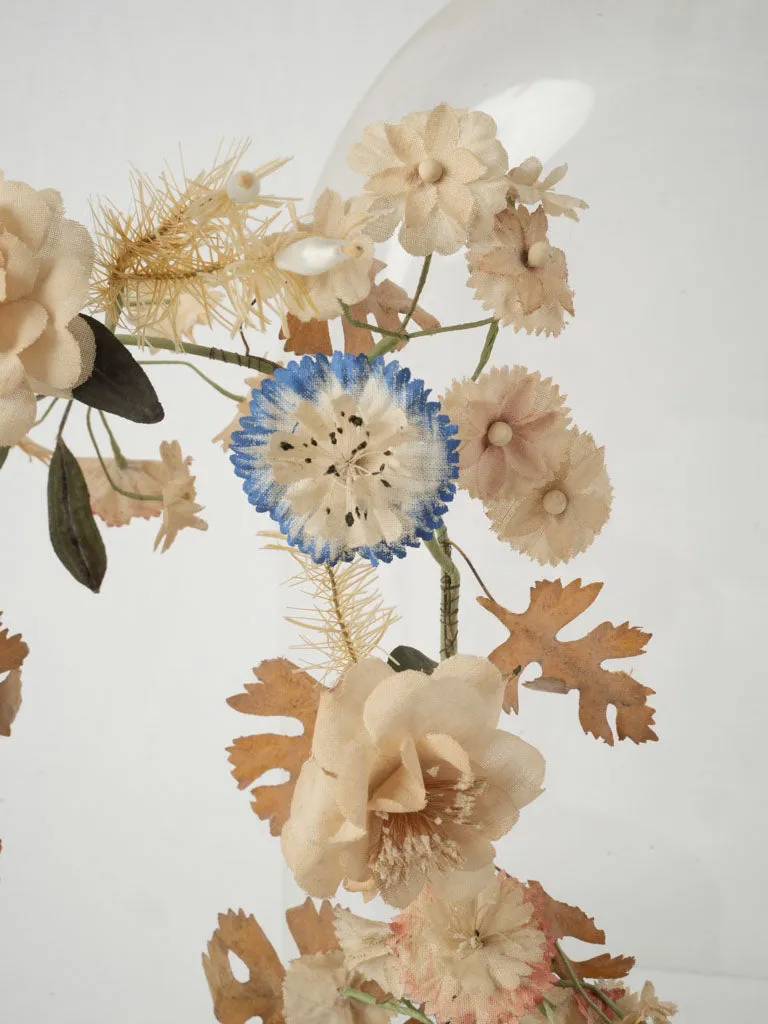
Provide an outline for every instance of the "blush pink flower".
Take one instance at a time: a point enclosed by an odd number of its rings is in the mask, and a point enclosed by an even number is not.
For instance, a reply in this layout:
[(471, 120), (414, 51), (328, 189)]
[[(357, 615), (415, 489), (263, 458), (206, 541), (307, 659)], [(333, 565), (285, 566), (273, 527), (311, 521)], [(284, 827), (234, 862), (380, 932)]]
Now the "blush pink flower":
[(550, 379), (543, 380), (538, 372), (529, 373), (524, 366), (493, 368), (475, 380), (468, 379), (454, 383), (441, 402), (443, 410), (458, 427), (460, 471), (459, 484), (473, 496), (488, 501), (500, 498), (521, 478), (534, 481), (545, 477), (550, 469), (560, 463), (568, 447), (567, 410), (564, 406), (564, 397)]
[(423, 891), (414, 903), (393, 921), (394, 951), (403, 985), (412, 1000), (424, 1004), (427, 1013), (452, 1024), (515, 1024), (537, 1007), (546, 991), (551, 990), (556, 981), (551, 969), (555, 938), (547, 931), (540, 899), (536, 891), (500, 871), (491, 884), (473, 899), (451, 904), (439, 899), (430, 888)]

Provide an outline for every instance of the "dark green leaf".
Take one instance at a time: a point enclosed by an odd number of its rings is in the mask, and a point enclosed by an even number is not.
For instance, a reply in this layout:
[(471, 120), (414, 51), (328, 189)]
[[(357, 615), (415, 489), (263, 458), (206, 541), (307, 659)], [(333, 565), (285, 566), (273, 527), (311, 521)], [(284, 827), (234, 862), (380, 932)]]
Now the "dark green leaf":
[(8, 456), (11, 447), (4, 446), (0, 446), (0, 468), (2, 468)]
[(432, 674), (438, 663), (416, 649), (408, 646), (397, 646), (391, 653), (388, 659), (389, 666), (398, 672), (408, 670), (420, 671), (426, 674)]
[(76, 580), (94, 592), (98, 592), (106, 572), (107, 560), (104, 544), (91, 510), (88, 488), (78, 462), (60, 437), (51, 460), (48, 479), (48, 509), (50, 537), (55, 552), (64, 566)]
[(129, 351), (104, 324), (85, 314), (79, 316), (85, 322), (95, 338), (96, 350), (94, 368), (90, 377), (72, 392), (74, 398), (87, 405), (138, 423), (158, 423), (164, 418), (164, 412), (154, 388), (144, 369), (133, 357)]

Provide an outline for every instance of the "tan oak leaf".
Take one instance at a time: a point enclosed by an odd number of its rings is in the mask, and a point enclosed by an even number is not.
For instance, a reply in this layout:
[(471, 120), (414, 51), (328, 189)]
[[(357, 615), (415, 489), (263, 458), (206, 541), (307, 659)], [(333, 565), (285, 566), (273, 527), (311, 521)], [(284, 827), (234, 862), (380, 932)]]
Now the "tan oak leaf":
[(9, 635), (8, 628), (0, 630), (0, 735), (8, 737), (11, 733), (11, 726), (17, 714), (21, 704), (21, 667), (30, 649), (20, 635)]
[[(203, 966), (213, 1001), (215, 1018), (222, 1024), (243, 1024), (259, 1016), (264, 1024), (284, 1024), (282, 988), (285, 971), (277, 954), (256, 920), (242, 911), (229, 910), (226, 914), (219, 915), (219, 923), (208, 945), (208, 953), (203, 955)], [(243, 983), (234, 977), (229, 958), (230, 951), (236, 955), (248, 968), (249, 980)]]
[[(605, 932), (597, 927), (594, 920), (578, 907), (557, 901), (548, 894), (537, 881), (529, 881), (529, 885), (537, 894), (542, 906), (547, 929), (555, 939), (574, 938), (587, 943), (601, 945), (605, 943)], [(582, 962), (569, 959), (572, 967), (581, 978), (602, 979), (615, 979), (625, 977), (633, 967), (635, 962), (634, 958), (625, 956), (612, 957), (609, 953), (604, 952)], [(564, 978), (569, 977), (564, 965), (556, 955), (553, 967)]]
[(291, 801), (299, 772), (310, 754), (315, 721), (320, 697), (324, 690), (313, 678), (286, 659), (273, 659), (262, 662), (254, 671), (259, 682), (245, 685), (245, 692), (228, 698), (227, 703), (237, 711), (258, 716), (285, 716), (297, 719), (304, 727), (303, 735), (297, 736), (262, 734), (239, 737), (227, 750), (233, 767), (232, 774), (241, 789), (252, 784), (265, 772), (276, 767), (289, 772), (290, 780), (280, 784), (254, 787), (251, 791), (254, 812), (264, 820), (269, 820), (271, 835), (279, 835), (289, 814)]
[(541, 664), (541, 676), (523, 685), (535, 690), (562, 693), (575, 689), (579, 691), (579, 719), (584, 731), (613, 745), (614, 737), (607, 716), (608, 704), (616, 707), (616, 732), (620, 740), (628, 738), (637, 743), (658, 740), (652, 728), (654, 709), (647, 705), (647, 697), (655, 692), (637, 681), (626, 672), (604, 669), (601, 664), (608, 659), (629, 657), (642, 654), (651, 635), (625, 622), (618, 626), (604, 622), (579, 639), (564, 642), (557, 639), (557, 633), (591, 606), (602, 588), (602, 582), (583, 586), (578, 579), (565, 586), (559, 581), (539, 581), (531, 589), (529, 607), (523, 613), (514, 613), (488, 598), (478, 597), (479, 602), (505, 625), (511, 636), (488, 656), (507, 679), (504, 710), (518, 710), (518, 683), (520, 674), (532, 661)]
[(323, 954), (340, 948), (334, 927), (335, 914), (328, 900), (323, 900), (318, 911), (312, 899), (308, 897), (304, 903), (299, 906), (291, 908), (286, 911), (287, 924), (301, 955)]

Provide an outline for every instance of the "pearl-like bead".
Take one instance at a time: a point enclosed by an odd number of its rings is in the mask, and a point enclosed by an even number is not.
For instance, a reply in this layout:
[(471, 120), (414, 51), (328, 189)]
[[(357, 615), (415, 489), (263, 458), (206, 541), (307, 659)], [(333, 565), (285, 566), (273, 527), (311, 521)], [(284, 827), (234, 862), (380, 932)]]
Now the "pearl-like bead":
[(545, 511), (550, 515), (555, 516), (564, 512), (568, 506), (568, 499), (565, 493), (558, 489), (552, 489), (545, 494), (542, 499), (542, 504)]
[(418, 164), (418, 172), (419, 176), (424, 183), (435, 183), (440, 180), (444, 172), (444, 165), (434, 158), (426, 158)]
[(547, 241), (537, 241), (532, 244), (528, 251), (527, 258), (527, 262), (530, 267), (539, 268), (545, 265), (549, 259), (551, 254), (551, 248)]
[(490, 444), (501, 447), (507, 445), (511, 440), (513, 435), (513, 431), (510, 425), (503, 421), (496, 421), (490, 425), (487, 431), (487, 439)]
[(228, 179), (225, 186), (225, 190), (230, 200), (238, 204), (247, 204), (256, 200), (260, 193), (260, 179), (249, 170), (240, 170), (233, 173)]
[(342, 240), (316, 236), (311, 236), (299, 240), (278, 251), (274, 258), (275, 265), (281, 270), (305, 276), (316, 276), (327, 272), (350, 257)]

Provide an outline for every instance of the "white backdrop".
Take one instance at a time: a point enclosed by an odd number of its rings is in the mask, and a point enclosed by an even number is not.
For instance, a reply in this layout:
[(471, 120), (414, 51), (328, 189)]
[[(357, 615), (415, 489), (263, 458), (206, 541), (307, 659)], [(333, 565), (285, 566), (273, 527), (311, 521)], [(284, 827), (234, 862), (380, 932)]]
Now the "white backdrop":
[[(615, 952), (635, 952), (669, 998), (679, 996), (687, 1019), (715, 1024), (755, 1005), (766, 970), (761, 925), (766, 913), (763, 724), (768, 708), (760, 671), (766, 487), (757, 470), (766, 447), (764, 342), (760, 336), (761, 239), (766, 231), (764, 145), (754, 96), (740, 108), (705, 88), (699, 105), (679, 113), (666, 91), (651, 109), (674, 108), (661, 125), (639, 106), (608, 119), (615, 145), (609, 160), (588, 131), (553, 155), (572, 161), (572, 190), (594, 205), (581, 226), (561, 234), (577, 289), (578, 319), (560, 342), (503, 337), (495, 355), (552, 373), (568, 393), (576, 422), (606, 444), (616, 495), (613, 520), (593, 548), (559, 573), (539, 571), (488, 536), (480, 506), (460, 496), (448, 524), (505, 605), (520, 608), (537, 577), (607, 581), (584, 625), (628, 619), (656, 633), (635, 674), (657, 690), (659, 745), (609, 749), (579, 732), (575, 698), (523, 693), (519, 731), (549, 758), (548, 790), (499, 848), (502, 864), (595, 913)], [(293, 949), (281, 915), (299, 896), (278, 849), (230, 777), (224, 746), (254, 725), (225, 706), (261, 659), (286, 654), (296, 636), (282, 621), (287, 558), (262, 550), (256, 532), (268, 524), (252, 512), (225, 457), (209, 441), (232, 415), (231, 405), (183, 370), (152, 370), (168, 415), (158, 427), (120, 427), (127, 453), (149, 458), (160, 440), (178, 437), (193, 456), (209, 532), (183, 534), (166, 556), (151, 554), (154, 522), (108, 531), (109, 570), (102, 595), (86, 593), (61, 570), (48, 546), (43, 469), (14, 452), (0, 475), (0, 608), (30, 644), (22, 709), (11, 739), (0, 742), (0, 1017), (21, 1024), (207, 1023), (213, 1018), (198, 958), (221, 910), (233, 905), (254, 913), (286, 957)], [(87, 219), (89, 196), (99, 192), (124, 201), (128, 162), (152, 172), (182, 144), (187, 167), (207, 164), (220, 139), (252, 135), (255, 161), (296, 153), (279, 181), (284, 194), (309, 195), (346, 121), (379, 71), (441, 3), (284, 2), (160, 3), (133, 0), (130, 12), (113, 4), (3, 6), (0, 18), (1, 167), (8, 176), (61, 190), (71, 216)], [(435, 568), (425, 552), (383, 571), (384, 588), (403, 614), (390, 639), (434, 650)], [(415, 344), (407, 359), (438, 391), (474, 365), (479, 338), (464, 336)], [(428, 287), (423, 304), (445, 320), (470, 310), (452, 295), (464, 285), (460, 260), (448, 260)], [(499, 624), (473, 605), (467, 578), (462, 649), (485, 654), (505, 635)], [(437, 25), (440, 52), (471, 36), (467, 5), (458, 4)], [(404, 95), (379, 90), (404, 113), (414, 72), (406, 54), (396, 74)], [(444, 80), (444, 98), (462, 104), (462, 67)], [(236, 391), (243, 373), (214, 365), (210, 371)], [(654, 203), (638, 192), (638, 166), (646, 169)], [(86, 434), (73, 423), (69, 442), (86, 454)], [(414, 271), (393, 263), (392, 274), (410, 286)], [(698, 974), (729, 976), (717, 992)], [(681, 194), (681, 181), (696, 182), (694, 203)], [(440, 82), (414, 87), (417, 102)], [(262, 351), (280, 351), (273, 333)]]

